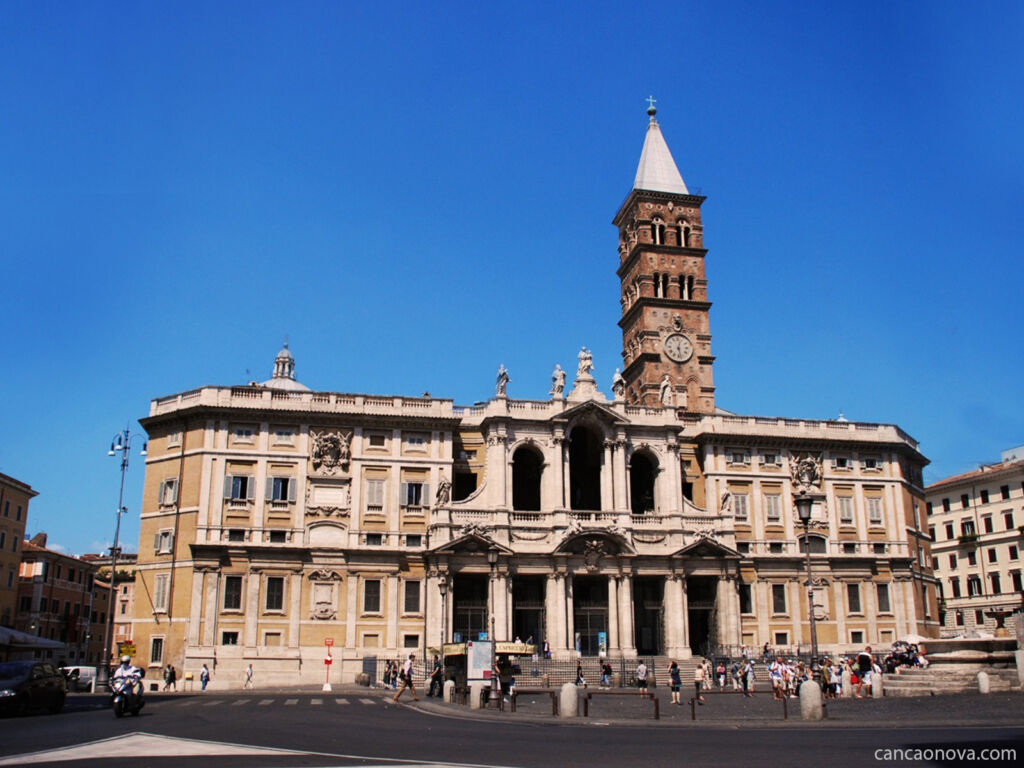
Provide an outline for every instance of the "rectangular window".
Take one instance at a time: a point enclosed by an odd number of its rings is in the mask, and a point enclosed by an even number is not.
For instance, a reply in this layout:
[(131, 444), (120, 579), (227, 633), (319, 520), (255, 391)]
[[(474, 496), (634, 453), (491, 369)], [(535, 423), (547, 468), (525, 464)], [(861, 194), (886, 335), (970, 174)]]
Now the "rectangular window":
[(980, 500), (982, 504), (989, 504), (989, 494), (988, 490), (980, 490)]
[(961, 504), (962, 509), (968, 509), (970, 505), (969, 500), (969, 494), (962, 494), (960, 498)]
[(950, 540), (955, 538), (954, 527), (952, 523), (946, 523), (944, 528), (945, 530), (946, 538)]
[(1004, 514), (1004, 522), (1006, 530), (1010, 530), (1014, 528), (1014, 517), (1012, 511), (1005, 511)]
[(780, 458), (778, 454), (773, 452), (767, 452), (762, 454), (762, 464), (769, 466), (778, 466), (780, 463)]
[(266, 492), (266, 496), (267, 500), (279, 502), (295, 502), (295, 482), (293, 478), (287, 477), (270, 477), (268, 481)]
[(852, 524), (854, 520), (854, 500), (852, 496), (839, 496), (837, 499), (839, 511), (839, 518), (841, 523), (846, 524)]
[(372, 433), (368, 435), (368, 443), (370, 448), (384, 448), (386, 445), (386, 435), (383, 433)]
[(384, 500), (385, 481), (382, 479), (371, 478), (366, 481), (365, 489), (366, 493), (366, 511), (370, 513), (383, 514)]
[(889, 588), (888, 584), (876, 584), (877, 594), (878, 611), (881, 613), (890, 613), (891, 609), (889, 595)]
[(862, 465), (864, 470), (875, 471), (879, 469), (879, 461), (877, 457), (862, 457)]
[(1017, 545), (1009, 545), (1008, 550), (1008, 558), (1010, 561), (1014, 561), (1018, 560), (1019, 555)]
[(420, 612), (420, 581), (404, 581), (404, 612), (415, 614)]
[(862, 613), (861, 600), (860, 583), (848, 583), (847, 586), (848, 610), (852, 613)]
[(1016, 570), (1010, 572), (1013, 589), (1016, 592), (1024, 591), (1024, 582), (1022, 582), (1022, 576), (1021, 572)]
[(869, 522), (872, 524), (881, 524), (883, 519), (882, 504), (882, 497), (869, 496), (865, 499)]
[(363, 613), (379, 613), (381, 610), (381, 603), (380, 599), (381, 593), (381, 584), (380, 580), (366, 580), (364, 583), (363, 608)]
[(984, 626), (985, 621), (984, 618), (984, 612), (980, 609), (975, 609), (975, 621), (976, 625), (980, 626)]
[(1001, 585), (1000, 574), (994, 573), (989, 575), (992, 593), (993, 595), (997, 595), (1001, 594)]
[(228, 542), (244, 542), (246, 539), (246, 533), (244, 529), (230, 529), (228, 532)]
[(168, 433), (167, 440), (167, 446), (172, 447), (180, 445), (182, 438), (182, 430), (176, 430)]
[(980, 577), (976, 575), (968, 577), (967, 583), (968, 589), (968, 596), (980, 596), (982, 593), (982, 587)]
[(243, 580), (242, 576), (224, 576), (223, 610), (230, 611), (234, 611), (241, 610), (242, 602), (242, 586)]
[(409, 433), (405, 436), (406, 444), (411, 448), (421, 450), (425, 449), (429, 436), (423, 433)]
[(230, 645), (234, 646), (238, 645), (239, 632), (235, 631), (223, 631), (221, 638), (221, 645)]
[(11, 501), (7, 500), (4, 505), (4, 517), (9, 517), (10, 506), (10, 502)]
[(406, 534), (406, 546), (410, 548), (418, 548), (422, 547), (422, 535), (418, 534)]
[(171, 553), (173, 548), (173, 529), (165, 529), (154, 534), (154, 553), (161, 554)]
[(967, 560), (969, 566), (977, 566), (977, 561), (976, 552), (973, 550), (967, 552)]
[(5, 546), (6, 542), (6, 531), (0, 531), (0, 549), (1, 549)]
[(843, 456), (837, 456), (832, 458), (832, 462), (833, 468), (839, 470), (847, 470), (850, 466), (850, 462), (848, 458)]
[(947, 498), (943, 498), (942, 503), (943, 511), (948, 513), (951, 509), (950, 500)]
[(985, 533), (992, 533), (994, 530), (993, 523), (993, 519), (991, 516), (987, 516), (982, 519), (983, 529)]
[(1009, 485), (1003, 485), (1000, 489), (1001, 496), (1002, 500), (1009, 500), (1010, 496)]
[(774, 643), (776, 647), (784, 647), (788, 645), (789, 639), (788, 632), (774, 632)]
[(383, 542), (383, 535), (380, 533), (367, 533), (365, 538), (366, 546), (382, 546)]
[(162, 481), (158, 493), (158, 504), (161, 506), (173, 506), (177, 501), (177, 496), (178, 484), (176, 478), (169, 478)]
[(429, 495), (427, 484), (422, 482), (407, 482), (402, 484), (401, 491), (402, 505), (408, 507), (420, 507), (425, 505)]
[(751, 584), (747, 583), (741, 583), (739, 586), (739, 597), (741, 614), (753, 614), (752, 593)]
[(961, 591), (960, 580), (957, 576), (950, 579), (950, 583), (951, 593), (954, 598), (958, 598), (961, 597)]
[(929, 526), (929, 537), (932, 542), (936, 541), (936, 531), (934, 526)]
[(857, 645), (862, 645), (864, 642), (864, 634), (862, 630), (852, 630), (850, 634), (851, 638), (851, 643)]
[(961, 521), (961, 535), (967, 536), (974, 535), (976, 531), (975, 530), (974, 521), (970, 519), (965, 519)]
[(995, 547), (987, 549), (987, 557), (989, 563), (997, 563), (998, 561), (997, 551)]
[[(22, 505), (18, 505), (17, 507), (16, 514), (16, 521), (21, 521), (22, 517)], [(16, 549), (16, 545), (15, 543), (15, 547)]]
[(224, 486), (224, 498), (232, 500), (252, 500), (254, 497), (254, 483), (252, 477), (244, 475), (226, 475)]
[(745, 449), (729, 449), (727, 458), (729, 464), (735, 464), (744, 465), (749, 463), (749, 458)]
[(161, 637), (151, 637), (150, 658), (149, 665), (161, 665), (163, 661), (163, 653), (164, 639)]
[(964, 616), (962, 611), (955, 611), (955, 622), (956, 626), (964, 626), (965, 622), (964, 621)]
[(278, 647), (282, 645), (282, 633), (275, 631), (264, 632), (263, 642), (263, 646)]
[(254, 442), (254, 431), (253, 427), (239, 426), (234, 428), (233, 434), (236, 441), (249, 443)]
[(403, 647), (407, 649), (411, 648), (413, 649), (418, 648), (419, 644), (419, 635), (413, 634), (405, 634), (403, 637)]
[(273, 431), (273, 443), (281, 445), (294, 445), (296, 433), (292, 428), (275, 428)]
[(765, 493), (764, 498), (766, 517), (769, 521), (777, 521), (781, 519), (781, 495), (777, 493)]
[(949, 566), (951, 570), (955, 570), (957, 565), (957, 558), (955, 554), (949, 554)]
[(786, 596), (786, 584), (772, 584), (773, 613), (778, 614), (784, 614), (787, 612), (786, 607), (787, 603)]
[(749, 506), (749, 496), (745, 493), (736, 493), (733, 497), (735, 517), (740, 520), (746, 520), (749, 514), (748, 510)]
[(269, 543), (282, 544), (287, 543), (287, 532), (282, 530), (273, 530), (269, 532)]
[(154, 577), (154, 611), (159, 612), (166, 612), (168, 599), (169, 574), (159, 574)]
[(271, 576), (267, 578), (266, 585), (266, 594), (265, 607), (266, 611), (282, 611), (284, 599), (284, 578)]

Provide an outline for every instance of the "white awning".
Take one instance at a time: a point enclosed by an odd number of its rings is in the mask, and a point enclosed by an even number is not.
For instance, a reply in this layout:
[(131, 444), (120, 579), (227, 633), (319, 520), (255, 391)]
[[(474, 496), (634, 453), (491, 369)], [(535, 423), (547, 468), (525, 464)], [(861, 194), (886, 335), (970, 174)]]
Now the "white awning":
[(13, 649), (61, 649), (65, 647), (65, 644), (60, 642), (51, 640), (12, 629), (0, 627), (0, 647), (5, 647)]

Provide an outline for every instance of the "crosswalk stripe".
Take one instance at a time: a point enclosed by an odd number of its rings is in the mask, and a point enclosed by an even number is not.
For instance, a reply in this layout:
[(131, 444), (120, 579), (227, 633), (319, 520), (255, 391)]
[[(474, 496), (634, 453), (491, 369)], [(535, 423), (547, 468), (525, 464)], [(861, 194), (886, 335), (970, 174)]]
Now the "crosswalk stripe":
[(265, 706), (269, 705), (273, 703), (274, 699), (264, 699), (259, 702), (259, 706)]
[(348, 700), (344, 698), (336, 698), (335, 700), (338, 705), (348, 705), (350, 704), (349, 700)]
[(238, 706), (242, 705), (247, 704), (249, 700), (247, 699), (240, 699), (233, 702), (231, 706)]
[(360, 698), (359, 701), (364, 704), (375, 704), (376, 702), (375, 700), (368, 698)]
[(223, 703), (221, 700), (209, 700), (211, 701), (204, 702), (203, 706), (209, 707), (219, 705)]
[(287, 706), (295, 705), (298, 703), (298, 699), (288, 699), (283, 703)]
[(309, 702), (313, 706), (318, 706), (323, 704), (323, 699), (314, 698)]

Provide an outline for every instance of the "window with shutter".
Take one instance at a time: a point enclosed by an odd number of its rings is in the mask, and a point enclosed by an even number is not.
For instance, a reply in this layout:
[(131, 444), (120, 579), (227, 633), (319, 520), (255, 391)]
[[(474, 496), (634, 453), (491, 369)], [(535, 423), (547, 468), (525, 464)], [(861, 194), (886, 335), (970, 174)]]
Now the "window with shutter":
[(841, 523), (852, 524), (854, 520), (854, 501), (852, 496), (838, 496), (837, 500), (839, 511), (839, 518)]
[(242, 576), (224, 576), (223, 610), (241, 610), (242, 586)]
[(161, 612), (166, 612), (167, 608), (169, 574), (157, 574), (154, 579), (154, 611)]
[(851, 583), (847, 585), (848, 608), (850, 613), (861, 613), (860, 584), (856, 583)]

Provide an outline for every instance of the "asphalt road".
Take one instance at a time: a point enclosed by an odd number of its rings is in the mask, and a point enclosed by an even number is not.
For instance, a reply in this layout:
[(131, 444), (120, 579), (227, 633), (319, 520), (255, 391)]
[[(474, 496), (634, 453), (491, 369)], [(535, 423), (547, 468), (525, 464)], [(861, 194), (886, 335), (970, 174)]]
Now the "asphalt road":
[[(878, 765), (875, 749), (912, 748), (972, 749), (1016, 748), (1020, 765), (1024, 760), (1024, 698), (1015, 695), (1017, 725), (930, 727), (922, 723), (919, 708), (917, 722), (890, 727), (785, 723), (736, 726), (711, 723), (645, 725), (637, 722), (621, 726), (591, 722), (482, 720), (465, 717), (462, 709), (426, 712), (389, 704), (385, 693), (370, 691), (328, 693), (256, 692), (249, 694), (233, 693), (150, 697), (140, 717), (116, 719), (100, 697), (72, 697), (63, 715), (42, 714), (0, 720), (0, 764), (31, 764), (27, 753), (98, 742), (92, 749), (33, 761), (33, 765), (173, 766), (188, 763), (189, 767), (403, 765), (407, 764), (512, 766), (535, 768), (626, 766), (769, 766), (780, 765), (849, 766)], [(236, 754), (222, 743), (288, 750), (295, 752)], [(932, 699), (939, 713), (957, 707), (957, 698)], [(901, 765), (961, 764), (957, 761), (894, 761)], [(140, 732), (174, 739), (126, 738)]]

